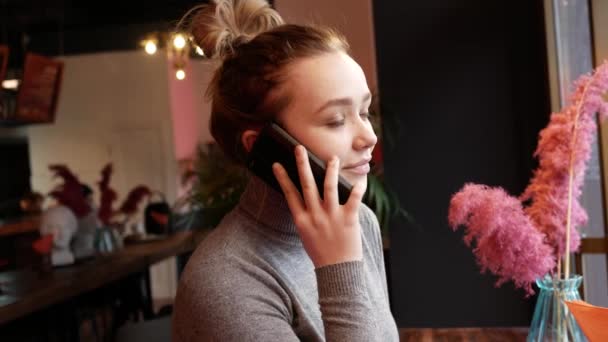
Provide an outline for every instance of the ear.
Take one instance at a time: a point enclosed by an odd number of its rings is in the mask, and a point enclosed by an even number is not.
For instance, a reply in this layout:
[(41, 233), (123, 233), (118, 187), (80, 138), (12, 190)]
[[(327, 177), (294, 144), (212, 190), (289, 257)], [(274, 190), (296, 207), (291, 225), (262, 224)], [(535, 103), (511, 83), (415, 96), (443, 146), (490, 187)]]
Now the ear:
[(251, 151), (253, 145), (257, 138), (259, 134), (259, 132), (254, 130), (248, 130), (244, 131), (241, 137), (241, 141), (244, 147), (247, 152)]

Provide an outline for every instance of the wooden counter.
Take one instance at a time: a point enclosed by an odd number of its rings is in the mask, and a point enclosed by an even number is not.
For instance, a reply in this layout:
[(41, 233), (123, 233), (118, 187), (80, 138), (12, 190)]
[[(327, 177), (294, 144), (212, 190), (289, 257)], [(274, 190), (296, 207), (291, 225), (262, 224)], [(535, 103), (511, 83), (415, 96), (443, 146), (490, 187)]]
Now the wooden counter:
[(47, 272), (31, 270), (12, 271), (0, 273), (0, 288), (4, 291), (0, 296), (0, 325), (32, 313), (49, 306), (98, 288), (136, 272), (144, 270), (151, 265), (169, 257), (192, 251), (207, 234), (208, 230), (194, 232), (190, 231), (177, 233), (163, 240), (135, 244), (127, 246), (118, 252), (88, 260), (70, 266), (55, 268)]
[(0, 225), (0, 238), (13, 235), (35, 232), (39, 230), (40, 224), (40, 216), (31, 216), (29, 217), (22, 218), (13, 222), (5, 223)]

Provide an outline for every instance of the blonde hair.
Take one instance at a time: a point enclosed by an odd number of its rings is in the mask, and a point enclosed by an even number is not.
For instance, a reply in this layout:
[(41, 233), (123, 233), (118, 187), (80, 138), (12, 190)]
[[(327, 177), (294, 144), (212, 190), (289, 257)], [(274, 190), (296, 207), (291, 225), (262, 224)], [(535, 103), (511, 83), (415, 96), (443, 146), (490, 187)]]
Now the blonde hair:
[(222, 63), (215, 72), (206, 94), (212, 100), (210, 126), (211, 132), (216, 141), (227, 155), (238, 162), (244, 163), (246, 159), (246, 151), (242, 145), (240, 137), (245, 130), (260, 127), (272, 120), (287, 106), (290, 100), (289, 94), (269, 97), (269, 93), (277, 88), (286, 78), (286, 66), (298, 59), (334, 52), (349, 52), (348, 44), (342, 35), (328, 27), (284, 24), (280, 15), (263, 0), (217, 0), (211, 4), (198, 6), (189, 11), (184, 18), (192, 14), (192, 19), (188, 26), (195, 41), (208, 56), (221, 59)]

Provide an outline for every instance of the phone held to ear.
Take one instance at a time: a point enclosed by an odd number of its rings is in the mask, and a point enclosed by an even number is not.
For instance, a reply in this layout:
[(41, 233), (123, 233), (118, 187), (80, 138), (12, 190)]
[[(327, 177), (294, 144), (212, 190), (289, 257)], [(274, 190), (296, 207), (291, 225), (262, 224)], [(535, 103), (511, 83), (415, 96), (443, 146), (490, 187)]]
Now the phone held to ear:
[[(284, 167), (290, 178), (299, 191), (302, 192), (299, 175), (295, 158), (295, 147), (301, 145), (296, 139), (275, 123), (271, 123), (261, 130), (248, 156), (248, 168), (255, 174), (276, 190), (283, 193), (278, 182), (275, 177), (272, 168), (273, 163), (278, 162)], [(309, 151), (307, 149), (311, 170), (318, 190), (321, 197), (323, 197), (324, 183), (326, 171), (326, 163)], [(340, 204), (346, 204), (352, 190), (352, 185), (341, 176), (339, 176), (338, 183), (338, 195)]]

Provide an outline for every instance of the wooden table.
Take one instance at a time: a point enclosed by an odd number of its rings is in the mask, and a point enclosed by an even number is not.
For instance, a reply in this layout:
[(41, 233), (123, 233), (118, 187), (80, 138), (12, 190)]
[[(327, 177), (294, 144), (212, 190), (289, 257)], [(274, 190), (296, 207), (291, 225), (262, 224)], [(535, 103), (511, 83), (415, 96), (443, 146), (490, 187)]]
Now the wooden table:
[(208, 230), (194, 232), (190, 231), (176, 233), (163, 240), (127, 245), (124, 249), (112, 254), (101, 256), (66, 267), (55, 268), (47, 272), (31, 270), (12, 271), (0, 273), (0, 286), (4, 292), (0, 296), (0, 325), (61, 302), (95, 289), (134, 273), (146, 270), (149, 266), (166, 258), (194, 250), (198, 244), (207, 234)]
[(528, 327), (515, 327), (511, 328), (503, 327), (495, 328), (399, 328), (400, 341), (405, 342), (431, 342), (435, 341), (466, 342), (511, 342), (526, 341), (528, 331)]

